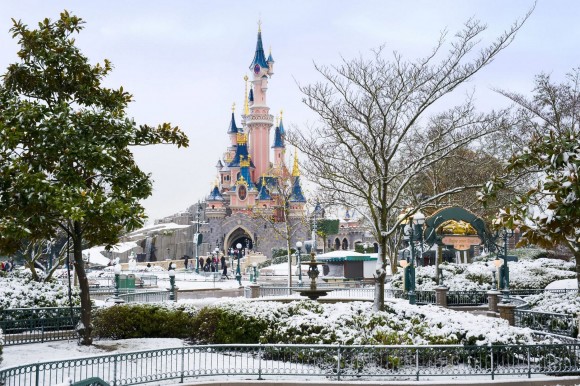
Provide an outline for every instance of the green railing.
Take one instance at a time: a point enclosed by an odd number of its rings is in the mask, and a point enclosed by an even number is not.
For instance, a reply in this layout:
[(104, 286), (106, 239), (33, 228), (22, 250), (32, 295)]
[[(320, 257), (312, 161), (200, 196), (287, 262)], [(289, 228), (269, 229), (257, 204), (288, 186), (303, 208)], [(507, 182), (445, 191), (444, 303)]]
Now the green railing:
[(87, 379), (73, 383), (71, 386), (110, 386), (109, 383), (108, 383), (97, 377), (92, 377)]
[(9, 309), (0, 311), (0, 328), (4, 331), (4, 345), (15, 345), (19, 344), (63, 340), (69, 339), (75, 336), (74, 330), (77, 323), (80, 318), (80, 307), (73, 308), (61, 308)]
[(567, 375), (580, 373), (580, 344), (555, 344), (551, 345), (468, 346), (455, 345), (421, 346), (353, 346), (331, 345), (204, 345), (110, 355), (78, 359), (31, 364), (0, 370), (0, 382), (6, 386), (29, 386), (52, 385), (66, 381), (73, 382), (98, 377), (112, 385), (128, 385), (175, 380), (182, 382), (187, 378), (194, 378), (224, 376), (261, 379), (290, 380), (305, 376), (311, 379), (317, 377), (329, 380), (429, 380), (441, 377), (485, 377), (493, 379), (497, 376), (528, 377), (535, 375)]
[(576, 323), (576, 319), (573, 315), (552, 313), (547, 313), (535, 311), (524, 310), (514, 309), (515, 326), (520, 327), (527, 327), (539, 331), (573, 337), (577, 337), (578, 333), (578, 328)]
[(123, 293), (118, 296), (127, 303), (142, 303), (161, 302), (169, 300), (169, 290), (162, 290), (160, 291), (139, 291), (128, 293)]

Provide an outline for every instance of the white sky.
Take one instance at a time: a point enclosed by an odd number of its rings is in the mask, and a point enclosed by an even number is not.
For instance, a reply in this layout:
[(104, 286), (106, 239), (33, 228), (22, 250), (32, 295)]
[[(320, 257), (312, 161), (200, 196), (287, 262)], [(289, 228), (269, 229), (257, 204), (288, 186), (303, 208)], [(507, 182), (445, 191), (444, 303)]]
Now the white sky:
[[(455, 32), (467, 18), (474, 16), (487, 23), (489, 28), (484, 37), (487, 43), (522, 15), (534, 4), (531, 0), (429, 1), (348, 1), (342, 0), (310, 1), (304, 0), (257, 3), (246, 1), (110, 1), (86, 2), (58, 0), (44, 1), (2, 1), (0, 9), (0, 72), (16, 59), (17, 46), (8, 33), (13, 17), (33, 26), (44, 17), (56, 18), (64, 8), (88, 22), (76, 42), (93, 62), (110, 59), (115, 67), (107, 82), (108, 87), (122, 86), (134, 95), (135, 102), (130, 106), (129, 113), (139, 123), (155, 124), (167, 121), (179, 126), (190, 137), (190, 147), (186, 149), (166, 146), (156, 146), (134, 151), (140, 167), (154, 176), (154, 193), (144, 204), (151, 219), (159, 218), (182, 210), (207, 195), (217, 172), (214, 166), (228, 143), (227, 131), (232, 102), (242, 107), (244, 88), (243, 78), (253, 57), (256, 42), (257, 20), (261, 18), (265, 50), (271, 46), (275, 63), (275, 73), (269, 86), (269, 102), (273, 115), (283, 108), (285, 128), (302, 127), (316, 118), (303, 104), (295, 82), (307, 83), (317, 79), (312, 63), (336, 64), (341, 57), (351, 58), (384, 44), (386, 53), (396, 50), (411, 58), (426, 55), (437, 40), (439, 31), (445, 28)], [(497, 87), (524, 92), (530, 91), (534, 75), (542, 71), (551, 73), (558, 78), (580, 63), (578, 45), (580, 34), (577, 18), (580, 13), (580, 2), (539, 0), (535, 11), (512, 45), (470, 83), (470, 87), (476, 87), (481, 108), (499, 105), (500, 97), (488, 89)]]

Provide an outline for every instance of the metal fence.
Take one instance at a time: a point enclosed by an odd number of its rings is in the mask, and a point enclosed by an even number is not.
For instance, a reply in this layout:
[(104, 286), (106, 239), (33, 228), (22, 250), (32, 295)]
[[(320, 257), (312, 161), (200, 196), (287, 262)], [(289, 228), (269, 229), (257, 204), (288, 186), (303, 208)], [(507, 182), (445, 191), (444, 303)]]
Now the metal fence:
[(139, 291), (119, 294), (119, 297), (127, 303), (140, 303), (163, 302), (169, 300), (169, 290), (162, 290), (160, 291)]
[(450, 306), (472, 306), (479, 305), (488, 304), (488, 296), (487, 291), (449, 291), (447, 294), (447, 304)]
[(520, 327), (527, 327), (535, 330), (572, 337), (576, 337), (578, 334), (578, 328), (576, 322), (576, 318), (572, 315), (565, 314), (549, 313), (534, 311), (516, 309), (514, 310), (515, 326)]
[[(119, 289), (119, 297), (126, 302), (135, 303), (144, 303), (165, 301), (168, 300), (168, 290), (157, 290), (135, 289)], [(90, 291), (91, 300), (99, 300), (104, 301), (111, 300), (114, 295), (114, 288), (92, 288)]]
[(331, 380), (429, 380), (441, 377), (485, 377), (492, 380), (499, 376), (506, 377), (530, 377), (537, 374), (546, 375), (568, 375), (580, 372), (580, 344), (559, 344), (552, 345), (466, 346), (455, 345), (421, 346), (352, 346), (330, 345), (205, 345), (100, 356), (96, 357), (31, 364), (0, 370), (0, 382), (6, 386), (29, 386), (51, 385), (64, 382), (76, 382), (92, 377), (98, 377), (112, 385), (127, 385), (174, 380), (182, 382), (187, 378), (215, 377), (269, 379), (317, 378)]
[(3, 331), (4, 335), (4, 345), (11, 345), (71, 339), (76, 335), (74, 329), (80, 317), (80, 307), (64, 308), (9, 309), (0, 311), (0, 327)]

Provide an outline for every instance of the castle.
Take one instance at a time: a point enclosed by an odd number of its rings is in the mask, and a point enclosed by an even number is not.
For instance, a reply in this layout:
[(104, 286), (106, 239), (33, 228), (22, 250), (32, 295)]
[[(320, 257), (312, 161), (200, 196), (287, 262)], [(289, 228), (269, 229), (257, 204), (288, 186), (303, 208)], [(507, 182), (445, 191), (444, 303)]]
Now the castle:
[[(260, 252), (269, 257), (273, 248), (286, 248), (286, 234), (291, 234), (290, 246), (308, 238), (308, 224), (305, 217), (305, 200), (300, 181), (300, 173), (296, 152), (291, 173), (285, 163), (286, 146), (282, 112), (274, 125), (274, 116), (270, 114), (267, 98), (268, 84), (274, 73), (274, 60), (271, 53), (266, 57), (263, 47), (261, 28), (259, 26), (255, 53), (249, 68), (252, 74), (250, 78), (245, 75), (245, 90), (240, 125), (236, 122), (235, 103), (226, 133), (229, 137), (229, 145), (217, 163), (217, 180), (204, 201), (190, 207), (187, 211), (156, 221), (156, 226), (142, 231), (134, 238), (148, 236), (142, 247), (145, 260), (179, 259), (186, 255), (191, 257), (196, 255), (193, 239), (198, 227), (203, 240), (197, 246), (197, 255), (204, 255), (218, 250), (225, 254), (240, 243), (246, 251)], [(271, 142), (271, 131), (274, 126), (274, 136)], [(176, 225), (163, 228), (164, 223)]]

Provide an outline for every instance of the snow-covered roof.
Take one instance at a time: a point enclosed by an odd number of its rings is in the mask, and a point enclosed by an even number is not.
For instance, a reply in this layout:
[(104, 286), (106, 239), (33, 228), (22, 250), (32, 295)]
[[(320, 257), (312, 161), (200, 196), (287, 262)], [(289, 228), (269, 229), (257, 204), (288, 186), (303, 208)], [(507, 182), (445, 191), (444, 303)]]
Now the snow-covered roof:
[[(96, 246), (82, 251), (83, 257), (88, 263), (93, 265), (108, 266), (110, 262), (110, 258), (104, 255), (109, 252), (105, 251), (105, 246)], [(123, 253), (129, 251), (138, 246), (135, 242), (123, 242), (115, 245), (111, 248), (111, 253)]]
[(373, 257), (369, 254), (363, 254), (358, 252), (345, 250), (338, 250), (316, 256), (316, 259), (320, 261), (331, 261), (335, 262), (340, 261), (363, 261), (376, 259), (376, 256)]
[(161, 223), (144, 227), (127, 234), (126, 237), (134, 239), (141, 239), (147, 237), (147, 235), (153, 233), (157, 233), (165, 231), (170, 230), (182, 229), (190, 227), (192, 225), (181, 225), (171, 222), (166, 223)]

